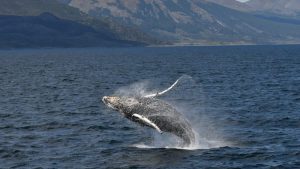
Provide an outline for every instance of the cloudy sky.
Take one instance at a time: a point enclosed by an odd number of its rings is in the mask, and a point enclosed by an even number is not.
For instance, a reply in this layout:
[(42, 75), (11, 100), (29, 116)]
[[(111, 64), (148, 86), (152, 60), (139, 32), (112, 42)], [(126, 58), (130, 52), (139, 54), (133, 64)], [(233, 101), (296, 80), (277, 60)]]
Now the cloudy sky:
[(245, 2), (249, 0), (247, 0), (238, 0), (236, 1)]

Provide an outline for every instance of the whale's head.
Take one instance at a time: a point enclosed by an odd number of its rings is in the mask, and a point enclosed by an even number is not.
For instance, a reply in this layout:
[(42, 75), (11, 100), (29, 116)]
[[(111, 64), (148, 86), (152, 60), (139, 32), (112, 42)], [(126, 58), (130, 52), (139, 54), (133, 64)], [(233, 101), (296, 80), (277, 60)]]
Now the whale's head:
[(121, 112), (125, 114), (129, 112), (128, 110), (133, 106), (134, 106), (140, 103), (139, 102), (137, 98), (131, 97), (126, 97), (108, 96), (104, 96), (102, 99), (103, 103), (109, 107), (113, 109)]

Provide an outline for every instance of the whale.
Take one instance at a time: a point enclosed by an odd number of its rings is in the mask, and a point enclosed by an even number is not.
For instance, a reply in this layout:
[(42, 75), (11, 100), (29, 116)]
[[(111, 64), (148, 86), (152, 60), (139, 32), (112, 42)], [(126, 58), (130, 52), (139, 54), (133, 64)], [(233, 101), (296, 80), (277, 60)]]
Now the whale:
[(178, 82), (178, 80), (164, 91), (151, 94), (143, 96), (104, 96), (101, 101), (108, 107), (114, 110), (119, 112), (126, 118), (142, 126), (150, 127), (151, 128), (162, 134), (165, 132), (173, 134), (178, 137), (181, 138), (183, 145), (191, 145), (195, 143), (195, 135), (191, 125), (187, 119), (178, 111), (171, 105), (165, 101), (158, 98), (172, 89)]

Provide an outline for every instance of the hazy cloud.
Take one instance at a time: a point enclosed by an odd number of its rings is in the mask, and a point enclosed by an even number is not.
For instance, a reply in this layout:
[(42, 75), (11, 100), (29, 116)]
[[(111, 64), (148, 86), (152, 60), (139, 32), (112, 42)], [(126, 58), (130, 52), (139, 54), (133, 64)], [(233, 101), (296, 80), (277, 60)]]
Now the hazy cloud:
[(236, 0), (242, 2), (246, 2), (250, 0)]

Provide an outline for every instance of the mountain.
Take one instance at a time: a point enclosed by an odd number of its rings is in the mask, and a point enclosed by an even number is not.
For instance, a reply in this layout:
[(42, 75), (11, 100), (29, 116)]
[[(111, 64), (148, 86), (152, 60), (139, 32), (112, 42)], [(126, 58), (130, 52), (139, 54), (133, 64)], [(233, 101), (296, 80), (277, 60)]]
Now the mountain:
[(247, 12), (253, 11), (252, 7), (250, 6), (246, 3), (242, 3), (236, 0), (206, 0), (207, 2), (211, 2), (216, 4), (221, 5), (228, 8), (233, 9), (240, 11)]
[(254, 11), (262, 13), (267, 13), (281, 15), (283, 16), (298, 17), (300, 16), (300, 1), (298, 0), (251, 0), (246, 3), (245, 4), (251, 7)]
[[(138, 45), (149, 44), (153, 45), (170, 44), (199, 44), (208, 45), (231, 44), (247, 44), (300, 43), (300, 19), (297, 19), (298, 13), (298, 4), (296, 0), (252, 0), (246, 3), (241, 3), (234, 0), (187, 0), (183, 1), (179, 0), (119, 0), (1, 0), (0, 3), (0, 37), (1, 45), (7, 47), (11, 46), (14, 47), (38, 46), (47, 47), (78, 47), (93, 46)], [(31, 30), (34, 30), (40, 37), (33, 35)], [(271, 1), (277, 4), (276, 6), (272, 5)], [(277, 6), (284, 6), (283, 10)], [(290, 12), (280, 12), (285, 10)], [(37, 43), (39, 39), (42, 43)]]
[[(44, 13), (49, 13), (66, 22), (71, 21), (84, 25), (93, 29), (97, 32), (106, 32), (112, 39), (117, 40), (125, 40), (122, 42), (130, 41), (134, 41), (143, 43), (148, 44), (154, 44), (159, 43), (159, 41), (140, 31), (123, 26), (106, 18), (97, 18), (97, 19), (86, 14), (77, 9), (62, 3), (68, 3), (68, 0), (19, 0), (0, 0), (0, 13), (4, 18), (8, 19), (7, 16), (38, 16)], [(97, 36), (95, 37), (101, 38), (101, 36)], [(130, 44), (136, 44), (135, 42)], [(101, 41), (101, 39), (98, 40)]]
[(115, 38), (113, 34), (107, 31), (97, 31), (90, 27), (76, 22), (67, 20), (61, 19), (49, 13), (44, 13), (38, 16), (10, 16), (0, 15), (0, 48), (21, 48), (52, 47), (80, 47), (103, 46), (131, 46), (140, 45), (139, 43), (128, 41), (123, 41)]
[(205, 1), (211, 2), (233, 9), (246, 12), (255, 13), (253, 14), (272, 15), (270, 14), (281, 16), (295, 17), (299, 17), (300, 15), (300, 1), (298, 0), (250, 0), (244, 3), (236, 1), (237, 0), (207, 0)]
[[(183, 1), (179, 0), (128, 0), (124, 1), (116, 0), (70, 0), (69, 5), (79, 9), (83, 12), (95, 17), (107, 17), (125, 25), (138, 28), (145, 32), (154, 36), (157, 38), (166, 39), (176, 43), (216, 44), (230, 44), (253, 43), (257, 44), (274, 43), (291, 43), (300, 42), (300, 26), (296, 24), (284, 23), (256, 16), (250, 13), (244, 11), (240, 11), (226, 7), (231, 4), (235, 4), (236, 8), (243, 8), (247, 11), (248, 7), (241, 5), (237, 2), (229, 0), (223, 1), (223, 5), (219, 5), (222, 1), (216, 4), (216, 0), (187, 0)], [(227, 5), (224, 5), (225, 1)]]
[(233, 0), (206, 0), (229, 8), (244, 12), (248, 12), (247, 13), (263, 19), (268, 20), (275, 22), (300, 25), (300, 1), (298, 0), (251, 0), (245, 3), (243, 3)]

